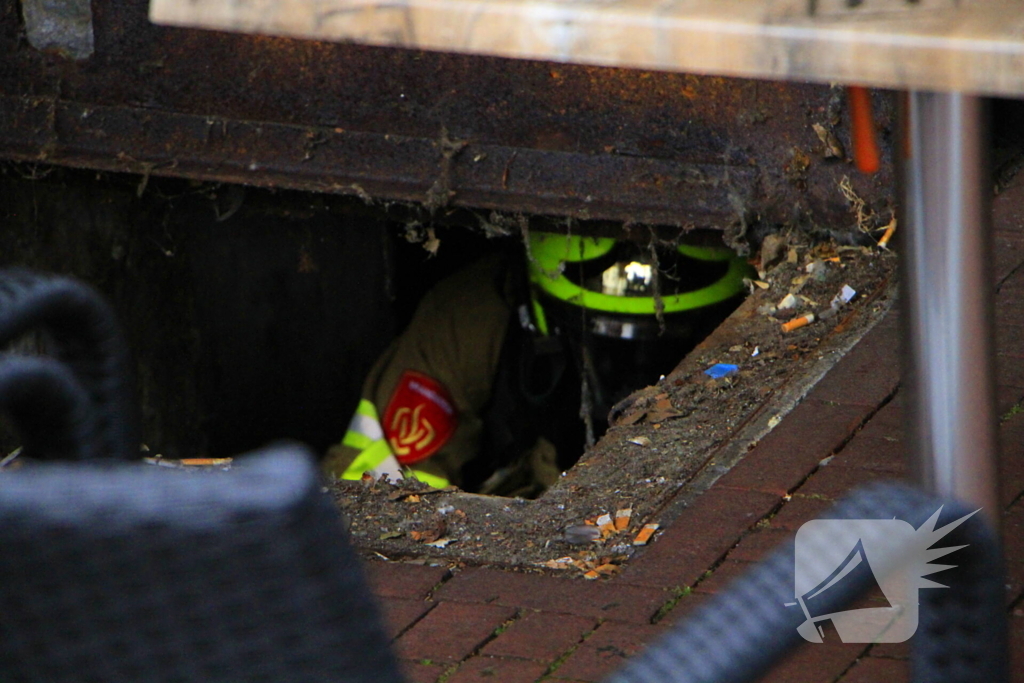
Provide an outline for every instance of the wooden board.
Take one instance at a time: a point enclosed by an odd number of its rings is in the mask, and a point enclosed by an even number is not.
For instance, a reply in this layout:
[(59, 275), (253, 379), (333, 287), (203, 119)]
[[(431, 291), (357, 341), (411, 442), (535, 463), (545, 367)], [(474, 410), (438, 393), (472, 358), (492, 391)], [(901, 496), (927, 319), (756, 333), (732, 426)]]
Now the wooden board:
[(750, 77), (850, 83), (905, 89), (958, 90), (982, 94), (1024, 94), (1024, 2), (1008, 0), (971, 1), (925, 0), (911, 6), (888, 0), (866, 0), (852, 9), (839, 0), (151, 0), (151, 19), (156, 23), (223, 30), (590, 64)]

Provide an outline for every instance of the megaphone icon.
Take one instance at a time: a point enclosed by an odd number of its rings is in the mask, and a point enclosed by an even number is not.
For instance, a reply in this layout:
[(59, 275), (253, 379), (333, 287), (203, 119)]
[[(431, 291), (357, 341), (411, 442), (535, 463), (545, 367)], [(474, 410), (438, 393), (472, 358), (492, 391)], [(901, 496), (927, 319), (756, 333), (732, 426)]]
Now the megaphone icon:
[(842, 635), (850, 629), (844, 626), (852, 618), (858, 631), (866, 624), (875, 624), (886, 627), (890, 625), (902, 614), (903, 610), (894, 606), (884, 597), (885, 604), (877, 607), (851, 609), (838, 612), (829, 612), (824, 599), (829, 591), (839, 589), (846, 582), (871, 586), (871, 592), (885, 596), (872, 570), (863, 546), (863, 541), (859, 538), (856, 544), (843, 561), (832, 573), (811, 589), (796, 598), (807, 619), (797, 629), (801, 636), (810, 642), (821, 643), (826, 638), (825, 625), (831, 622), (843, 642), (849, 642)]

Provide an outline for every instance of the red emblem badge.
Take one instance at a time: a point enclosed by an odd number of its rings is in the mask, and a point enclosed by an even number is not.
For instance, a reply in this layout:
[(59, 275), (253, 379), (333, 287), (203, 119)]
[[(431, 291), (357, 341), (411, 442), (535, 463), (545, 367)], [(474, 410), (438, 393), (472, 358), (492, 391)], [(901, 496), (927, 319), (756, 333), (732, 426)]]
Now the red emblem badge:
[(439, 450), (454, 432), (458, 422), (458, 416), (453, 402), (446, 388), (433, 378), (418, 372), (407, 370), (402, 375), (387, 406), (382, 426), (392, 450), (399, 462), (404, 465), (409, 465), (429, 457)]

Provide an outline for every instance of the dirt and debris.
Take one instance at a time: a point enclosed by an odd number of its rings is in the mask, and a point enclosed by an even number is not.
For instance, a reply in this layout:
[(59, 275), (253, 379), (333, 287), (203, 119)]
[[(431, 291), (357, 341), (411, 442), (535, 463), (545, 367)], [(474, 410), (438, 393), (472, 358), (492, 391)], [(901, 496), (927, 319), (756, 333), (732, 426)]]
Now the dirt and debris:
[[(739, 439), (750, 439), (751, 424), (763, 425), (761, 436), (780, 422), (787, 408), (780, 405), (781, 397), (810, 390), (822, 362), (834, 362), (888, 310), (894, 296), (896, 255), (878, 248), (806, 243), (797, 233), (776, 241), (782, 244), (739, 309), (667, 375), (650, 386), (637, 390), (611, 410), (608, 431), (552, 488), (536, 500), (498, 498), (465, 493), (453, 488), (435, 489), (411, 480), (394, 485), (385, 481), (337, 482), (330, 489), (347, 519), (353, 541), (365, 553), (394, 560), (449, 564), (485, 564), (541, 572), (574, 572), (592, 580), (612, 575), (657, 534), (684, 500), (726, 470), (723, 453)], [(715, 379), (704, 372), (717, 364), (737, 365), (737, 372)], [(781, 328), (784, 322), (813, 315), (813, 322), (785, 333)]]

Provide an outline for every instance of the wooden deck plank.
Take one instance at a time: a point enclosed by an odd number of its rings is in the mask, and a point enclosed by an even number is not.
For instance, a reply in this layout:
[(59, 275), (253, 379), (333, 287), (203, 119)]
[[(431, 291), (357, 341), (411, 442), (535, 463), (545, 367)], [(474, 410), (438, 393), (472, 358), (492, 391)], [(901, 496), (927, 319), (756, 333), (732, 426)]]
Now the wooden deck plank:
[(894, 5), (892, 0), (866, 0), (857, 8), (843, 10), (842, 0), (275, 0), (151, 0), (151, 20), (161, 24), (512, 57), (709, 74), (810, 81), (858, 83), (878, 87), (958, 90), (982, 94), (1016, 95), (1024, 92), (1024, 2), (1010, 0), (968, 1), (951, 8), (949, 0), (923, 0), (917, 5)]

